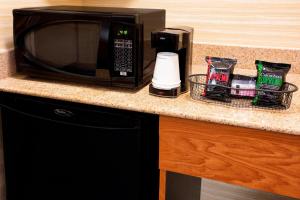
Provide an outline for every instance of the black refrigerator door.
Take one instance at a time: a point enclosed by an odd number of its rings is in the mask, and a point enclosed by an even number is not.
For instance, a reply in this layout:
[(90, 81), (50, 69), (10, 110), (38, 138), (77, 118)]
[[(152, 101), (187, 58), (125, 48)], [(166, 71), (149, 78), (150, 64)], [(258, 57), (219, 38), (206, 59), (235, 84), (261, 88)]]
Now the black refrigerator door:
[[(31, 102), (31, 106), (27, 103), (15, 101), (8, 105), (3, 104), (1, 110), (4, 145), (7, 188), (7, 200), (71, 200), (75, 199), (88, 200), (138, 200), (143, 199), (141, 192), (146, 190), (142, 185), (147, 181), (142, 173), (150, 173), (143, 171), (143, 152), (142, 145), (146, 144), (142, 139), (140, 121), (130, 116), (81, 110), (71, 109), (53, 104), (46, 104), (42, 102)], [(157, 176), (155, 171), (152, 176)], [(155, 158), (150, 155), (149, 159)]]

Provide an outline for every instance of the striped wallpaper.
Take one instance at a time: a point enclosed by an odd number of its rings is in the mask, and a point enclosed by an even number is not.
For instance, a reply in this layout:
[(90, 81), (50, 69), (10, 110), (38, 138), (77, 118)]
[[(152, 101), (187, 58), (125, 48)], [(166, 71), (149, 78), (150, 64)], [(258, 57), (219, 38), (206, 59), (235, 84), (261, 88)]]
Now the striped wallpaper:
[(12, 8), (29, 7), (37, 6), (50, 5), (68, 4), (77, 5), (81, 5), (82, 1), (80, 0), (0, 0), (0, 53), (12, 48), (13, 48), (12, 37)]
[(134, 7), (159, 8), (163, 8), (167, 10), (167, 26), (182, 25), (188, 25), (195, 28), (195, 35), (194, 39), (195, 43), (217, 44), (224, 45), (259, 47), (266, 47), (300, 49), (300, 0), (183, 0), (88, 0), (0, 0), (0, 52), (12, 48), (12, 19), (11, 12), (12, 8), (46, 5), (70, 4), (75, 5)]
[(163, 8), (167, 10), (167, 25), (170, 26), (181, 24), (191, 26), (195, 28), (195, 36), (194, 41), (197, 43), (203, 43), (229, 45), (284, 48), (300, 48), (300, 0), (83, 0), (84, 5), (111, 6), (140, 7)]

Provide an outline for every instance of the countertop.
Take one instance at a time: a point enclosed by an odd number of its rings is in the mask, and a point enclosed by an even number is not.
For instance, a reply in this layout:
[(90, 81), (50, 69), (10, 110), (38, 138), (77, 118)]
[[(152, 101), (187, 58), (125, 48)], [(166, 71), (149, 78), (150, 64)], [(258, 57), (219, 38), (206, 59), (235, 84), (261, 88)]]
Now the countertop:
[[(300, 92), (294, 93), (292, 104), (288, 110), (269, 110), (254, 108), (244, 108), (226, 107), (222, 105), (192, 100), (187, 92), (175, 99), (157, 97), (149, 95), (147, 86), (136, 92), (127, 91), (114, 88), (108, 88), (97, 86), (86, 85), (35, 79), (29, 78), (23, 75), (17, 75), (0, 80), (0, 90), (10, 92), (50, 98), (101, 106), (163, 115), (196, 120), (200, 120), (243, 127), (246, 127), (289, 134), (300, 135)], [(286, 80), (300, 87), (300, 74), (289, 74)], [(246, 74), (255, 72), (251, 71)]]

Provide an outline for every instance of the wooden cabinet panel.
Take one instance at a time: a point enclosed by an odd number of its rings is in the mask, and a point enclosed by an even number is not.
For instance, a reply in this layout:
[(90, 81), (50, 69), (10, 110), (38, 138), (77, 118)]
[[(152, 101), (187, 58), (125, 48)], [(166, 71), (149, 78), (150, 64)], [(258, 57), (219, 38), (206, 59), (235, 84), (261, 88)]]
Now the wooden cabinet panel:
[(258, 130), (198, 121), (160, 116), (160, 169), (200, 177), (208, 178), (260, 190), (298, 198), (300, 198), (300, 136), (296, 136)]
[(166, 188), (166, 171), (160, 170), (160, 176), (159, 191), (159, 200), (165, 200)]

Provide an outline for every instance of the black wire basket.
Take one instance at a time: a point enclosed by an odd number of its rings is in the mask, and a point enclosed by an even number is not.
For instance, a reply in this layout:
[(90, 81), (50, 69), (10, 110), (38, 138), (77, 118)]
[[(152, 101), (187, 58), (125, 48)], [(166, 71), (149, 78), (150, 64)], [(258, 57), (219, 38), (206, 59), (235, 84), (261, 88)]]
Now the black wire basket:
[[(293, 93), (297, 91), (298, 89), (296, 85), (286, 82), (283, 85), (281, 90), (250, 89), (246, 89), (229, 87), (223, 85), (211, 84), (206, 83), (207, 74), (196, 74), (189, 76), (190, 86), (190, 95), (192, 99), (197, 100), (228, 106), (243, 108), (255, 107), (271, 109), (288, 109), (291, 104)], [(257, 95), (265, 97), (258, 103), (254, 103), (254, 96), (258, 96)]]

